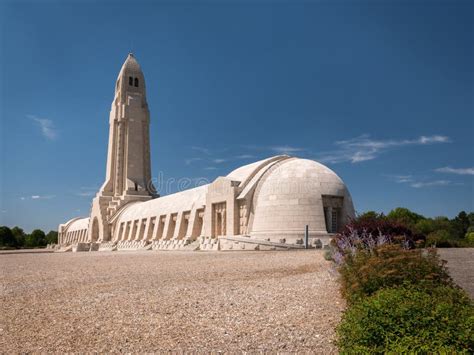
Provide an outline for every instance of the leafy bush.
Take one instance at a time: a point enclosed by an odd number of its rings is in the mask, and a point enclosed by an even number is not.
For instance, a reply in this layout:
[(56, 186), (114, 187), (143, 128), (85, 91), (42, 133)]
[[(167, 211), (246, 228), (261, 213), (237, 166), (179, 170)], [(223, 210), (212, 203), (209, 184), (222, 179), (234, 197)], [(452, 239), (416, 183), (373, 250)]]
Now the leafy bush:
[(372, 294), (382, 288), (398, 286), (405, 284), (438, 285), (438, 284), (449, 285), (453, 285), (452, 279), (449, 276), (445, 267), (445, 262), (441, 260), (434, 249), (425, 250), (419, 249), (414, 249), (408, 250), (396, 245), (387, 244), (373, 248), (372, 250), (361, 250), (353, 255), (348, 255), (339, 269), (341, 276), (341, 290), (343, 295), (348, 301), (352, 303), (364, 297)]
[(437, 230), (428, 234), (425, 245), (429, 246), (442, 247), (451, 247), (452, 245), (449, 232), (445, 230)]
[(474, 231), (470, 232), (468, 232), (465, 237), (466, 241), (470, 244), (474, 246)]
[[(438, 230), (429, 234), (426, 240), (426, 246), (433, 246), (442, 248), (463, 247), (474, 247), (474, 239), (473, 237), (469, 238), (469, 232), (462, 239), (458, 238), (453, 238), (449, 232), (445, 230)], [(470, 233), (473, 235), (474, 236), (474, 233)]]
[(474, 349), (474, 307), (468, 296), (460, 289), (447, 286), (440, 286), (429, 288), (406, 287), (383, 289), (349, 308), (346, 312), (337, 330), (338, 336), (338, 343), (341, 353), (472, 353)]

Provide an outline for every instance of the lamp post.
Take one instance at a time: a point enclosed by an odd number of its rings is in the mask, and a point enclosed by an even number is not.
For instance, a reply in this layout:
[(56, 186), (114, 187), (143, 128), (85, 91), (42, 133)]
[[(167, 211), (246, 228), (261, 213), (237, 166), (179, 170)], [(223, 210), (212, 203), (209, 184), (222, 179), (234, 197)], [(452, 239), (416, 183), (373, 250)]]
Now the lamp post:
[(305, 249), (308, 249), (309, 247), (309, 227), (307, 224), (305, 227)]

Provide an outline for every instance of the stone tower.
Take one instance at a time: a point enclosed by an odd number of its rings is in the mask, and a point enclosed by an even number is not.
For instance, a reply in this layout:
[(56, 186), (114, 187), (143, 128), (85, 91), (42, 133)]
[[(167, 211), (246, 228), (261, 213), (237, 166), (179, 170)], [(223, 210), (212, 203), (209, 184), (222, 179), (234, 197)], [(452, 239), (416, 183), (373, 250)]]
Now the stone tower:
[(149, 140), (149, 112), (147, 103), (145, 82), (143, 73), (134, 55), (130, 53), (121, 69), (116, 82), (114, 99), (111, 107), (109, 125), (109, 136), (106, 175), (105, 181), (93, 201), (89, 229), (89, 240), (93, 242), (100, 241), (109, 241), (113, 231), (109, 227), (122, 207), (129, 203), (137, 201), (145, 201), (155, 197), (155, 190), (151, 181), (150, 145)]

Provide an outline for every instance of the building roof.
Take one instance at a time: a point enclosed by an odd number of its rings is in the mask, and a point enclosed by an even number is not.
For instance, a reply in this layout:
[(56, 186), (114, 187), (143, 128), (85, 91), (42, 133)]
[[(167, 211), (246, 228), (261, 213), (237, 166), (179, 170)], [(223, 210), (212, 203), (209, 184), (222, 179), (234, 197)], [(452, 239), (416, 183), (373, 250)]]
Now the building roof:
[(125, 209), (119, 218), (119, 222), (139, 219), (184, 211), (189, 211), (195, 208), (202, 208), (205, 204), (205, 199), (209, 184), (198, 187), (183, 191), (168, 195), (145, 202), (134, 203), (127, 207), (124, 207)]
[(89, 217), (85, 218), (81, 218), (73, 220), (70, 224), (67, 229), (67, 232), (70, 232), (79, 230), (88, 229), (89, 221)]
[(259, 170), (265, 166), (272, 161), (283, 158), (289, 157), (285, 155), (278, 155), (261, 160), (247, 165), (242, 166), (234, 170), (227, 175), (228, 178), (236, 181), (243, 182), (247, 180)]

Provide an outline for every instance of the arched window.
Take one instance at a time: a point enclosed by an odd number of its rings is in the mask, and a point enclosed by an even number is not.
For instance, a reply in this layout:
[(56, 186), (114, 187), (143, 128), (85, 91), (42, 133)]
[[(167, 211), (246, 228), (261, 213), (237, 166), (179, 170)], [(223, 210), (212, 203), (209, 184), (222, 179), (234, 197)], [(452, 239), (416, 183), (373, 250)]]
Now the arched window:
[(135, 78), (134, 81), (134, 86), (137, 87), (139, 86), (139, 82), (138, 78)]
[(130, 75), (129, 80), (129, 85), (132, 86), (133, 86), (133, 79)]

